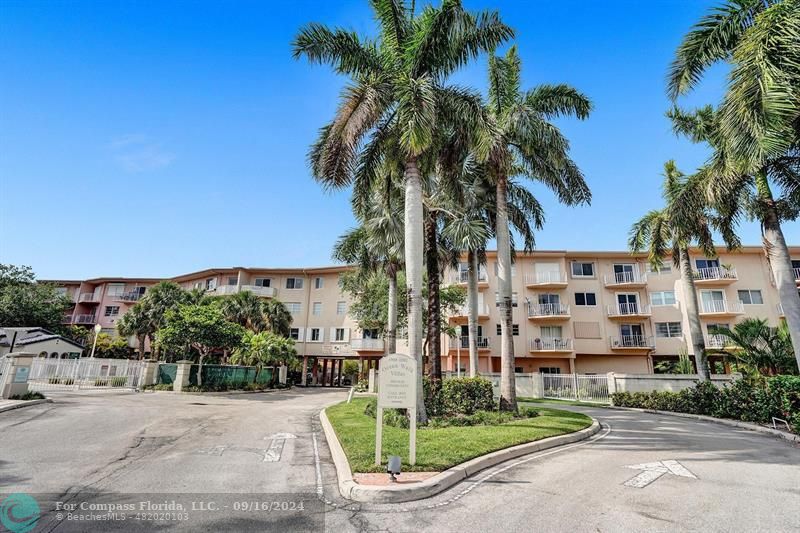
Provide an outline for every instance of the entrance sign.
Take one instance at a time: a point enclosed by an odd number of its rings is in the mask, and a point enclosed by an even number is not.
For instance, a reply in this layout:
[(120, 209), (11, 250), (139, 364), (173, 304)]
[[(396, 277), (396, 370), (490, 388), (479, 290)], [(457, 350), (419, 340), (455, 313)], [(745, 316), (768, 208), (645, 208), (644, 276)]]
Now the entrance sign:
[(13, 383), (27, 383), (29, 374), (30, 367), (26, 366), (19, 366), (21, 367), (16, 367), (14, 376)]
[(408, 409), (410, 422), (409, 463), (414, 466), (416, 460), (416, 412), (417, 390), (417, 360), (407, 355), (394, 353), (381, 358), (379, 364), (377, 414), (376, 412), (376, 432), (375, 465), (381, 465), (382, 428), (383, 408), (393, 408)]

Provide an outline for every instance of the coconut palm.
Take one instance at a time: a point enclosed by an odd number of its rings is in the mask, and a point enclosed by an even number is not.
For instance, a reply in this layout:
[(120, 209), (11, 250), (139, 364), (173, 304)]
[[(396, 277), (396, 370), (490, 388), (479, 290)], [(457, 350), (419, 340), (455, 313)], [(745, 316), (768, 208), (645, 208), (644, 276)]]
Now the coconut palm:
[(155, 341), (155, 335), (157, 331), (165, 326), (167, 313), (178, 308), (182, 304), (188, 303), (191, 297), (189, 292), (185, 291), (176, 283), (168, 281), (162, 281), (150, 288), (142, 299), (136, 304), (143, 306), (143, 311), (149, 320), (148, 335), (149, 340), (156, 353), (156, 357), (160, 358), (161, 347)]
[(262, 304), (263, 319), (265, 324), (265, 329), (278, 335), (288, 338), (290, 334), (291, 326), (293, 318), (291, 313), (281, 301), (274, 299), (266, 299)]
[(478, 122), (482, 115), (473, 95), (462, 89), (444, 84), (448, 76), (482, 52), (490, 50), (512, 37), (513, 31), (501, 22), (496, 12), (468, 13), (459, 0), (444, 0), (440, 7), (426, 6), (417, 17), (402, 0), (372, 0), (371, 5), (379, 26), (378, 39), (362, 38), (352, 32), (311, 24), (302, 29), (293, 43), (295, 57), (306, 56), (311, 62), (331, 64), (338, 73), (350, 76), (351, 82), (342, 93), (340, 105), (332, 122), (322, 128), (319, 139), (312, 148), (310, 158), (314, 177), (328, 188), (346, 187), (355, 180), (357, 188), (369, 189), (369, 181), (377, 173), (390, 141), (397, 147), (395, 159), (403, 162), (405, 195), (404, 240), (409, 303), (409, 349), (418, 362), (418, 416), (423, 423), (427, 420), (422, 391), (422, 344), (423, 222), (422, 185), (418, 161), (431, 146), (435, 132), (452, 118)]
[(488, 176), (496, 186), (496, 231), (498, 266), (499, 304), (501, 315), (501, 366), (500, 407), (505, 410), (517, 410), (514, 377), (514, 353), (512, 331), (511, 250), (511, 237), (509, 229), (508, 190), (509, 177), (519, 176), (538, 181), (554, 191), (560, 202), (571, 205), (591, 202), (591, 194), (581, 172), (568, 155), (569, 142), (551, 121), (555, 117), (572, 115), (582, 119), (587, 117), (592, 107), (589, 99), (568, 85), (541, 85), (529, 91), (522, 91), (520, 84), (520, 62), (516, 47), (511, 47), (504, 57), (491, 57), (489, 63), (489, 97), (485, 107), (493, 127), (486, 135), (488, 139), (485, 162)]
[(712, 231), (718, 229), (731, 240), (730, 245), (739, 245), (729, 229), (723, 226), (721, 220), (713, 215), (704, 203), (704, 197), (697, 178), (689, 178), (679, 171), (673, 161), (668, 161), (664, 166), (663, 197), (665, 201), (665, 208), (650, 211), (633, 225), (630, 232), (628, 245), (632, 252), (648, 251), (648, 260), (655, 269), (660, 268), (666, 256), (671, 255), (673, 262), (680, 272), (690, 333), (698, 373), (703, 380), (710, 379), (710, 373), (700, 318), (698, 299), (689, 254), (689, 247), (696, 244), (706, 256), (712, 257), (716, 255)]
[[(716, 152), (706, 170), (711, 176), (711, 196), (717, 202), (726, 206), (732, 217), (746, 211), (761, 222), (764, 243), (792, 339), (795, 357), (800, 365), (800, 297), (797, 293), (790, 259), (780, 221), (796, 217), (800, 202), (800, 37), (800, 0), (728, 0), (700, 20), (688, 33), (678, 49), (668, 77), (668, 90), (673, 100), (690, 91), (698, 84), (709, 67), (719, 62), (728, 62), (731, 67), (726, 93), (717, 113), (707, 110), (705, 116), (708, 128), (695, 137), (709, 142)], [(776, 199), (775, 190), (781, 191)]]
[(238, 324), (255, 333), (263, 331), (266, 327), (263, 304), (260, 297), (250, 291), (241, 291), (232, 295), (224, 297), (219, 304), (224, 316), (227, 320)]
[(145, 345), (147, 337), (154, 333), (151, 321), (144, 306), (137, 302), (130, 310), (121, 317), (117, 323), (117, 329), (120, 335), (125, 337), (136, 336), (139, 354), (139, 358), (143, 359), (145, 355)]

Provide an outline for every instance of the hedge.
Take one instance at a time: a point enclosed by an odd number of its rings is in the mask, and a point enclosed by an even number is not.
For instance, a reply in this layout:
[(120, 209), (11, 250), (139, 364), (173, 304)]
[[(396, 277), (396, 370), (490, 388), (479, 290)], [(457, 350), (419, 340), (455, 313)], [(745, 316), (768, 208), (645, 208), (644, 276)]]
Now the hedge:
[(780, 418), (788, 421), (794, 432), (800, 434), (800, 376), (781, 375), (773, 377), (745, 378), (736, 380), (731, 384), (720, 389), (708, 381), (700, 382), (694, 387), (677, 392), (655, 391), (649, 393), (639, 392), (635, 393), (621, 392), (612, 394), (611, 399), (614, 406), (641, 408), (713, 416), (771, 425), (772, 417)]

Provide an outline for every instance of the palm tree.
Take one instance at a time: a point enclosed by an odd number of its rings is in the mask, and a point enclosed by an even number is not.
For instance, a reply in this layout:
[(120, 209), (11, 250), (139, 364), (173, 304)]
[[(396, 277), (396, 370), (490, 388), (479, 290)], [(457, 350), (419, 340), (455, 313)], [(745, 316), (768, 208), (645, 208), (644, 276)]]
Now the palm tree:
[[(728, 62), (731, 67), (726, 93), (716, 113), (706, 112), (708, 130), (693, 134), (696, 139), (708, 141), (716, 152), (706, 171), (712, 176), (710, 193), (713, 199), (726, 208), (732, 218), (744, 212), (757, 216), (761, 224), (765, 250), (770, 263), (793, 343), (795, 356), (800, 365), (800, 297), (797, 293), (790, 259), (780, 221), (795, 218), (800, 205), (800, 70), (800, 0), (729, 0), (700, 20), (687, 34), (678, 49), (668, 77), (668, 91), (673, 100), (690, 91), (697, 85), (709, 67), (719, 62)], [(777, 199), (773, 193), (774, 185), (783, 192)]]
[(763, 375), (790, 374), (797, 374), (797, 366), (793, 357), (791, 342), (785, 322), (777, 328), (768, 326), (766, 319), (748, 318), (730, 328), (715, 328), (714, 334), (723, 335), (727, 339), (725, 352), (750, 372)]
[(241, 291), (221, 299), (219, 304), (224, 316), (227, 320), (238, 324), (256, 333), (258, 333), (266, 329), (265, 315), (262, 301), (260, 297), (250, 291)]
[(371, 4), (379, 25), (378, 40), (361, 38), (354, 33), (313, 23), (302, 29), (293, 43), (295, 57), (305, 56), (312, 62), (331, 64), (338, 73), (350, 76), (351, 81), (342, 94), (340, 106), (332, 122), (322, 128), (319, 139), (312, 148), (310, 158), (314, 177), (328, 188), (345, 187), (356, 181), (356, 188), (369, 189), (369, 182), (379, 170), (379, 162), (387, 155), (390, 145), (397, 148), (393, 159), (402, 162), (404, 173), (403, 181), (405, 192), (404, 241), (409, 303), (409, 349), (418, 362), (418, 416), (421, 422), (427, 422), (422, 387), (422, 346), (423, 220), (422, 183), (417, 160), (431, 147), (435, 132), (451, 119), (479, 122), (482, 115), (473, 95), (463, 89), (445, 85), (446, 78), (460, 67), (483, 52), (491, 50), (513, 36), (512, 30), (501, 22), (496, 12), (468, 13), (459, 0), (443, 0), (441, 7), (426, 6), (417, 17), (402, 0), (373, 0)]
[[(649, 261), (655, 269), (661, 268), (665, 256), (671, 255), (673, 262), (680, 272), (693, 350), (698, 373), (703, 380), (710, 379), (710, 373), (700, 318), (698, 299), (689, 254), (689, 247), (696, 243), (707, 256), (714, 257), (716, 253), (713, 241), (712, 229), (719, 229), (730, 239), (734, 238), (729, 230), (722, 226), (722, 221), (712, 215), (704, 203), (704, 197), (700, 189), (697, 178), (688, 178), (678, 170), (674, 162), (670, 160), (664, 166), (663, 196), (666, 204), (664, 208), (650, 211), (632, 226), (628, 244), (631, 252), (639, 252), (647, 248)], [(735, 239), (730, 245), (739, 245)]]
[(288, 338), (290, 334), (291, 326), (293, 321), (293, 317), (291, 313), (281, 301), (274, 299), (266, 299), (262, 304), (263, 319), (265, 324), (265, 329), (278, 335)]
[(137, 302), (128, 312), (124, 314), (117, 323), (117, 328), (120, 335), (127, 337), (132, 336), (136, 336), (140, 360), (144, 359), (146, 338), (154, 333), (152, 330), (152, 324), (144, 306)]
[(520, 62), (516, 47), (511, 47), (505, 57), (491, 57), (489, 63), (489, 96), (486, 108), (493, 131), (487, 132), (486, 167), (489, 176), (496, 187), (496, 232), (498, 265), (499, 305), (501, 313), (501, 365), (500, 408), (506, 410), (517, 410), (514, 374), (514, 352), (512, 332), (511, 239), (509, 228), (508, 189), (509, 178), (517, 175), (538, 181), (554, 191), (560, 202), (571, 205), (591, 202), (591, 194), (581, 172), (568, 155), (569, 144), (551, 120), (557, 116), (573, 115), (580, 119), (587, 118), (592, 106), (588, 98), (567, 85), (541, 85), (532, 90), (522, 91), (520, 85)]
[(167, 313), (178, 308), (182, 304), (188, 303), (190, 297), (190, 293), (184, 290), (176, 283), (168, 281), (162, 281), (153, 286), (138, 303), (143, 307), (143, 311), (149, 320), (148, 333), (148, 338), (156, 353), (156, 358), (160, 358), (161, 349), (155, 341), (155, 335), (157, 331), (165, 326)]

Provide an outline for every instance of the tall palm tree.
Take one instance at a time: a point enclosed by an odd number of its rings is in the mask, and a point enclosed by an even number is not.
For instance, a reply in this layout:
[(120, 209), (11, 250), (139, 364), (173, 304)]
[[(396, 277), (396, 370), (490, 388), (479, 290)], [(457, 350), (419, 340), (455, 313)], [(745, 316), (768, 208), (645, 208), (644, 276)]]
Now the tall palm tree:
[(291, 313), (281, 301), (274, 299), (266, 299), (262, 304), (263, 318), (266, 330), (281, 336), (288, 338), (290, 334), (291, 326), (293, 321), (293, 317)]
[(427, 422), (422, 389), (422, 342), (423, 224), (422, 183), (417, 160), (430, 148), (435, 131), (454, 117), (479, 123), (482, 115), (473, 95), (462, 89), (444, 84), (448, 76), (482, 52), (491, 50), (513, 36), (512, 30), (501, 22), (496, 12), (471, 13), (466, 11), (459, 0), (443, 0), (441, 7), (426, 6), (418, 16), (401, 0), (372, 0), (371, 4), (379, 27), (378, 40), (361, 38), (354, 33), (317, 24), (311, 24), (302, 29), (293, 43), (295, 57), (305, 56), (312, 62), (331, 64), (338, 73), (351, 77), (351, 83), (343, 90), (340, 105), (332, 122), (322, 128), (319, 139), (311, 149), (310, 158), (314, 177), (329, 188), (347, 187), (356, 179), (356, 187), (369, 188), (364, 182), (374, 177), (390, 141), (397, 147), (396, 159), (403, 164), (405, 194), (404, 239), (409, 305), (409, 349), (418, 362), (418, 416), (421, 422)]
[(509, 178), (517, 175), (538, 181), (554, 191), (560, 202), (569, 205), (590, 203), (591, 194), (581, 172), (568, 155), (569, 143), (551, 120), (557, 116), (573, 115), (580, 119), (587, 118), (592, 106), (587, 97), (567, 85), (541, 85), (529, 91), (523, 91), (520, 86), (520, 61), (515, 46), (510, 48), (505, 57), (491, 57), (489, 63), (489, 96), (486, 109), (493, 127), (491, 132), (487, 132), (486, 166), (488, 174), (496, 187), (496, 231), (498, 266), (499, 304), (501, 315), (501, 365), (500, 408), (506, 410), (517, 410), (514, 374), (514, 350), (512, 332), (511, 241), (509, 227), (508, 190)]
[(144, 306), (137, 302), (130, 310), (121, 317), (117, 323), (117, 327), (119, 334), (126, 337), (131, 336), (135, 336), (137, 340), (139, 358), (143, 360), (145, 353), (145, 345), (148, 335), (155, 333), (152, 330), (152, 324)]
[[(720, 62), (728, 62), (731, 68), (726, 93), (716, 113), (706, 112), (712, 126), (700, 138), (709, 142), (715, 151), (712, 161), (706, 170), (712, 177), (710, 195), (719, 203), (725, 205), (732, 216), (745, 211), (756, 216), (761, 224), (765, 250), (770, 263), (793, 343), (795, 357), (800, 365), (800, 297), (797, 293), (790, 259), (780, 221), (796, 217), (800, 204), (800, 37), (800, 0), (729, 0), (705, 16), (688, 32), (678, 49), (668, 77), (668, 91), (673, 100), (690, 91), (697, 85), (709, 67)], [(783, 193), (776, 199), (774, 185)]]
[[(670, 160), (664, 166), (663, 197), (665, 201), (665, 208), (650, 211), (633, 225), (630, 232), (628, 245), (632, 252), (639, 252), (647, 248), (649, 261), (655, 269), (661, 268), (665, 256), (671, 255), (673, 262), (680, 272), (693, 350), (698, 373), (703, 380), (710, 379), (710, 372), (700, 318), (698, 300), (689, 255), (689, 247), (696, 243), (707, 257), (716, 256), (712, 231), (717, 228), (730, 239), (734, 239), (729, 229), (722, 226), (722, 221), (714, 217), (704, 202), (704, 197), (697, 178), (688, 178), (678, 170), (674, 162)], [(739, 245), (735, 239), (730, 245)]]
[(176, 283), (168, 281), (162, 281), (150, 288), (138, 304), (142, 306), (143, 310), (150, 322), (148, 329), (148, 338), (156, 353), (156, 357), (160, 359), (161, 349), (155, 341), (155, 333), (166, 325), (166, 316), (169, 311), (177, 309), (180, 305), (188, 303), (191, 297), (189, 292), (185, 291)]
[(224, 297), (219, 304), (224, 316), (228, 321), (236, 323), (256, 333), (263, 331), (266, 327), (263, 303), (260, 297), (250, 291), (241, 291), (232, 295)]

